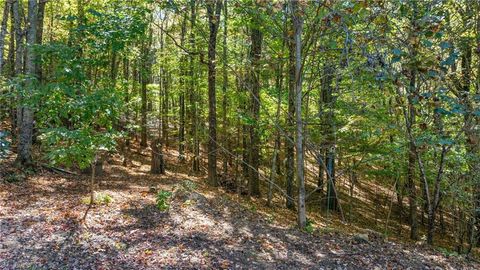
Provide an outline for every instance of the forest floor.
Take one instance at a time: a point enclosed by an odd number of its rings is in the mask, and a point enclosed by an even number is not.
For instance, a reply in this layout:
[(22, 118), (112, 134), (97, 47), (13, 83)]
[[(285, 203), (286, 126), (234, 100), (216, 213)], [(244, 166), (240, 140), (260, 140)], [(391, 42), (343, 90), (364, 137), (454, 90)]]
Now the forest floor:
[[(262, 206), (264, 201), (246, 198), (204, 185), (205, 177), (188, 175), (183, 166), (173, 159), (167, 160), (167, 175), (153, 175), (149, 173), (148, 152), (132, 155), (133, 164), (127, 168), (122, 166), (118, 157), (110, 160), (105, 166), (104, 176), (98, 177), (97, 195), (112, 198), (94, 206), (88, 214), (85, 226), (79, 223), (87, 207), (88, 189), (88, 175), (73, 175), (53, 172), (43, 169), (15, 183), (2, 182), (11, 170), (12, 158), (0, 163), (0, 269), (299, 269), (480, 269), (480, 264), (457, 256), (448, 256), (424, 245), (393, 242), (372, 231), (367, 231), (363, 234), (339, 232), (342, 230), (316, 230), (312, 233), (299, 231), (291, 217), (296, 215), (283, 209), (270, 209)], [(173, 191), (169, 211), (158, 211), (155, 201), (155, 193), (160, 190)]]

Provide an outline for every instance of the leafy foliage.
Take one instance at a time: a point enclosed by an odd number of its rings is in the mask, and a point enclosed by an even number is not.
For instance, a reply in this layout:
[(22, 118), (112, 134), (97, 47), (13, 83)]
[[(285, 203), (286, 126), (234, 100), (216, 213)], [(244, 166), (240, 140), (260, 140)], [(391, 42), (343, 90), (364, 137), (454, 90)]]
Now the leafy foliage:
[(165, 211), (169, 209), (170, 205), (169, 200), (172, 195), (172, 193), (171, 191), (161, 190), (157, 193), (156, 198), (156, 204), (157, 208), (161, 211)]

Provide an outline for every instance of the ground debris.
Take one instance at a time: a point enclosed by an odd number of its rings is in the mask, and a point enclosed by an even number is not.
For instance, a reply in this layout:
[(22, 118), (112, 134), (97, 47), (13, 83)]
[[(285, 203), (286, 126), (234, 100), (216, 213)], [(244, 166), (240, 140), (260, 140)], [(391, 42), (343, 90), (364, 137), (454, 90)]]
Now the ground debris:
[[(87, 219), (88, 228), (80, 226), (78, 221), (86, 206), (81, 200), (88, 194), (87, 179), (72, 175), (62, 175), (45, 171), (39, 173), (20, 183), (0, 183), (0, 269), (300, 269), (480, 269), (478, 264), (454, 257), (447, 257), (426, 247), (390, 242), (369, 232), (350, 235), (334, 232), (317, 235), (302, 232), (290, 226), (284, 226), (266, 218), (256, 211), (253, 207), (245, 208), (227, 196), (213, 193), (202, 185), (203, 178), (191, 178), (187, 175), (152, 176), (144, 166), (126, 169), (120, 165), (105, 164), (105, 176), (98, 178), (101, 183), (99, 194), (107, 194), (112, 197), (112, 203), (95, 205)], [(156, 205), (156, 192), (162, 190), (172, 191), (171, 206), (168, 211), (159, 211)]]

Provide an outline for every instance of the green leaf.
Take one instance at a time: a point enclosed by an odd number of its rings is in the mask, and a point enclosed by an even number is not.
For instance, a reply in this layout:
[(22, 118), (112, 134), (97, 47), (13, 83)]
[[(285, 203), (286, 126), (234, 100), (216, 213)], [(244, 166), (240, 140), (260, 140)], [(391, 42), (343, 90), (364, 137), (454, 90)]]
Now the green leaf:
[(439, 45), (442, 50), (444, 50), (451, 47), (451, 44), (450, 43), (446, 41), (442, 41)]
[(402, 50), (398, 49), (399, 48), (394, 48), (392, 51), (392, 52), (395, 56), (399, 56), (402, 55)]
[(450, 139), (446, 138), (443, 138), (439, 140), (439, 144), (442, 145), (453, 145), (454, 141)]

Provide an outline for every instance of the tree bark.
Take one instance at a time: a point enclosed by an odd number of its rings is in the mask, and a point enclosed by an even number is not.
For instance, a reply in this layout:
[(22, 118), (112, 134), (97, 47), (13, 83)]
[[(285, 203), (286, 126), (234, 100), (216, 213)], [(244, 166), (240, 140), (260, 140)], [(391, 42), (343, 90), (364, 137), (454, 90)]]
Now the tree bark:
[[(407, 176), (407, 188), (409, 192), (409, 210), (410, 232), (410, 238), (414, 240), (418, 239), (417, 210), (417, 200), (415, 180), (415, 175), (416, 159), (414, 142), (409, 137), (409, 142)], [(408, 134), (412, 134), (413, 129), (416, 119), (416, 111), (413, 102), (413, 96), (417, 94), (417, 87), (416, 83), (417, 71), (415, 67), (413, 67), (410, 72), (410, 79), (408, 91), (409, 98), (408, 99), (408, 118), (406, 127)], [(414, 2), (412, 22), (411, 20), (412, 29), (415, 29), (417, 25), (417, 11), (416, 4)], [(415, 59), (417, 53), (416, 48), (412, 48), (410, 54), (411, 59)], [(415, 30), (410, 33), (415, 39), (416, 35)]]
[(295, 209), (294, 196), (294, 173), (295, 175), (294, 166), (295, 151), (294, 136), (294, 132), (292, 129), (295, 125), (295, 43), (293, 39), (293, 35), (289, 33), (291, 31), (287, 31), (287, 36), (289, 52), (289, 72), (288, 95), (288, 112), (286, 121), (287, 123), (287, 134), (285, 139), (286, 153), (286, 191), (287, 195), (286, 202), (286, 207), (289, 209)]
[(151, 173), (154, 174), (165, 174), (165, 164), (163, 156), (161, 139), (157, 137), (151, 144), (152, 159), (151, 168)]
[[(186, 67), (185, 64), (185, 56), (181, 56), (180, 63), (180, 81), (179, 110), (179, 116), (180, 120), (179, 127), (179, 161), (182, 162), (185, 160), (185, 95), (186, 89), (185, 78), (186, 72), (184, 71)], [(187, 18), (186, 13), (182, 19), (181, 34), (181, 45), (183, 48), (185, 44), (186, 28), (187, 22)]]
[[(29, 48), (27, 49), (26, 62), (26, 74), (28, 77), (26, 85), (26, 96), (29, 97), (32, 95), (35, 85), (35, 58), (35, 54), (32, 46), (36, 44), (37, 30), (37, 20), (38, 4), (36, 0), (28, 0), (28, 18), (27, 41)], [(28, 166), (32, 165), (32, 156), (31, 151), (33, 132), (33, 125), (34, 115), (33, 108), (27, 105), (22, 105), (22, 119), (20, 129), (18, 152), (17, 161), (24, 166)], [(22, 99), (22, 103), (26, 100)]]
[(3, 74), (4, 60), (4, 54), (5, 40), (7, 33), (7, 25), (11, 7), (11, 2), (12, 1), (9, 0), (5, 1), (3, 15), (1, 24), (0, 37), (0, 75)]
[(148, 141), (147, 143), (148, 138), (147, 131), (148, 131), (147, 106), (148, 101), (147, 98), (147, 86), (150, 80), (151, 74), (151, 60), (150, 54), (152, 43), (152, 29), (150, 29), (147, 40), (142, 45), (141, 58), (142, 61), (140, 73), (141, 87), (141, 136), (140, 147), (147, 147)]
[[(227, 112), (228, 94), (227, 96), (228, 78), (227, 68), (228, 62), (228, 56), (227, 39), (228, 33), (227, 29), (228, 23), (228, 1), (224, 0), (223, 8), (224, 12), (223, 29), (223, 62), (222, 71), (223, 75), (222, 86), (222, 114), (223, 142), (224, 148), (229, 149), (229, 138), (227, 118)], [(230, 155), (227, 151), (224, 151), (223, 160), (222, 173), (226, 176), (228, 172), (228, 163)]]
[(222, 6), (222, 0), (207, 0), (207, 11), (209, 26), (208, 59), (208, 99), (209, 107), (208, 118), (209, 128), (208, 151), (208, 181), (211, 186), (218, 186), (217, 175), (217, 129), (216, 102), (216, 54), (217, 36), (219, 25)]
[(295, 93), (296, 97), (295, 102), (296, 126), (296, 152), (297, 174), (298, 196), (298, 225), (300, 229), (304, 229), (306, 225), (305, 189), (304, 168), (303, 132), (302, 109), (302, 97), (303, 99), (302, 89), (302, 40), (303, 20), (298, 0), (292, 0), (292, 10), (294, 29), (295, 51)]
[(249, 132), (250, 134), (250, 145), (249, 150), (250, 156), (249, 181), (249, 193), (253, 196), (260, 196), (259, 173), (260, 153), (259, 144), (260, 138), (258, 132), (258, 127), (260, 119), (260, 68), (259, 64), (262, 51), (262, 42), (263, 36), (258, 27), (257, 22), (253, 21), (252, 24), (253, 26), (251, 30), (251, 42), (252, 40), (250, 55), (251, 60), (250, 79), (249, 77), (251, 94), (251, 113), (254, 124), (250, 126)]
[[(36, 38), (37, 44), (43, 44), (44, 21), (45, 17), (45, 7), (48, 0), (39, 0), (38, 5), (37, 27)], [(40, 59), (38, 59), (35, 64), (36, 73), (38, 78), (38, 81), (41, 82), (43, 81), (43, 71)]]
[(146, 77), (144, 73), (146, 72), (144, 64), (141, 71), (141, 141), (140, 143), (141, 147), (147, 147), (147, 81)]
[[(8, 70), (8, 74), (11, 78), (15, 77), (15, 29), (13, 5), (12, 3), (10, 10), (10, 14), (9, 14), (11, 22), (10, 27), (9, 47), (7, 59)], [(11, 92), (11, 100), (10, 113), (11, 127), (12, 141), (16, 141), (17, 131), (17, 107), (13, 104), (16, 104), (15, 89), (13, 86), (10, 90)]]
[(325, 124), (324, 139), (325, 137), (324, 147), (325, 152), (324, 167), (327, 180), (326, 203), (327, 209), (335, 211), (338, 209), (337, 195), (335, 191), (336, 174), (335, 165), (335, 149), (334, 110), (335, 101), (333, 95), (333, 87), (332, 87), (334, 67), (328, 62), (324, 67), (324, 80), (322, 88), (322, 102), (328, 111), (323, 116), (323, 120)]
[[(198, 126), (199, 118), (198, 114), (197, 93), (195, 88), (196, 82), (196, 77), (195, 58), (193, 55), (189, 55), (189, 101), (190, 105), (187, 109), (189, 110), (188, 114), (191, 117), (190, 122), (191, 122), (190, 129), (191, 144), (192, 160), (192, 171), (196, 173), (200, 171), (200, 151), (198, 133)], [(190, 15), (190, 31), (189, 42), (190, 50), (195, 50), (196, 48), (195, 36), (196, 16), (196, 0), (191, 0), (190, 3), (191, 14)]]
[[(22, 23), (23, 11), (22, 2), (19, 0), (14, 0), (12, 8), (13, 17), (13, 21), (15, 36), (15, 51), (14, 72), (14, 76), (18, 76), (23, 73), (24, 47), (24, 35), (22, 29)], [(18, 105), (16, 112), (16, 125), (17, 129), (20, 129), (22, 120), (22, 116), (23, 112), (22, 107)], [(21, 103), (21, 95), (17, 90), (17, 103)], [(15, 133), (19, 134), (20, 130), (17, 130)]]

